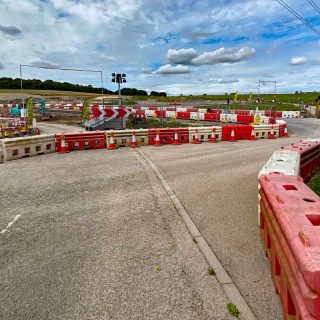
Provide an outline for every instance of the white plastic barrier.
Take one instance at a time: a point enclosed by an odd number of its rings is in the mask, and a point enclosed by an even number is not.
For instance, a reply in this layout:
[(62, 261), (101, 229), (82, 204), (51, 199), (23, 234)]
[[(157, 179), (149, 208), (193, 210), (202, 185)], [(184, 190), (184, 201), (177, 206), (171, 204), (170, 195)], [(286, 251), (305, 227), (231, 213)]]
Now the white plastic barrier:
[(287, 150), (284, 150), (280, 151), (275, 151), (268, 161), (267, 162), (260, 171), (258, 175), (259, 178), (262, 174), (267, 174), (271, 172), (279, 172), (283, 173), (287, 175), (291, 175), (298, 176), (300, 173), (300, 155), (298, 152)]
[(183, 107), (178, 107), (176, 108), (177, 112), (186, 112), (187, 109)]
[(197, 129), (198, 131), (199, 140), (202, 142), (206, 142), (210, 141), (212, 134), (212, 129), (214, 128), (215, 130), (215, 136), (217, 141), (221, 141), (222, 139), (222, 127), (193, 127), (189, 127), (189, 142), (191, 143), (193, 140), (195, 136), (196, 132)]
[(260, 124), (262, 125), (254, 125), (255, 134), (257, 139), (268, 139), (271, 132), (272, 127), (273, 129), (275, 138), (279, 138), (279, 126), (278, 124), (270, 125)]
[(207, 109), (205, 108), (199, 108), (198, 111), (202, 113), (207, 113)]
[(165, 114), (166, 118), (175, 118), (176, 116), (176, 111), (166, 111)]
[(198, 112), (190, 112), (190, 119), (195, 120), (200, 120), (200, 113)]
[(156, 115), (155, 111), (153, 110), (145, 110), (146, 117), (155, 117)]
[(145, 146), (149, 145), (149, 133), (148, 129), (134, 129), (136, 130), (126, 129), (124, 130), (109, 130), (105, 132), (107, 145), (107, 148), (109, 148), (110, 142), (111, 133), (113, 133), (114, 139), (114, 141), (117, 147), (130, 147), (130, 146), (132, 139), (132, 132), (134, 131), (135, 132), (136, 140), (139, 146)]
[(237, 114), (228, 114), (226, 115), (227, 117), (227, 121), (232, 123), (236, 123), (237, 121)]
[(283, 111), (282, 114), (282, 118), (300, 118), (300, 111)]
[(0, 141), (0, 149), (2, 149), (3, 159), (4, 163), (6, 161), (14, 160), (22, 158), (55, 152), (55, 135), (39, 135), (35, 136), (31, 136), (15, 138), (7, 138)]

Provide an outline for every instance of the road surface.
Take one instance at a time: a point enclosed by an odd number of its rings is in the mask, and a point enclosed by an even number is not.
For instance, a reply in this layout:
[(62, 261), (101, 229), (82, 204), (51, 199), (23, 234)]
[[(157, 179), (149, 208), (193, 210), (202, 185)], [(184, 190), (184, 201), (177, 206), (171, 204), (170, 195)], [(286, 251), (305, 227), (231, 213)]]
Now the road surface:
[[(208, 274), (208, 266), (151, 167), (139, 153), (129, 148), (123, 148), (114, 151), (102, 150), (80, 151), (62, 155), (52, 154), (0, 164), (1, 195), (0, 230), (0, 319), (69, 319), (231, 319), (226, 308), (228, 299), (214, 276)], [(287, 139), (229, 142), (213, 144), (170, 146), (155, 148), (150, 146), (139, 149), (154, 163), (179, 199), (258, 319), (273, 320), (282, 319), (281, 305), (274, 289), (267, 260), (259, 235), (257, 212), (257, 173), (273, 152), (282, 145), (306, 137), (317, 137), (319, 119), (290, 120), (292, 138)], [(69, 131), (69, 127), (45, 123), (42, 128), (49, 133)]]

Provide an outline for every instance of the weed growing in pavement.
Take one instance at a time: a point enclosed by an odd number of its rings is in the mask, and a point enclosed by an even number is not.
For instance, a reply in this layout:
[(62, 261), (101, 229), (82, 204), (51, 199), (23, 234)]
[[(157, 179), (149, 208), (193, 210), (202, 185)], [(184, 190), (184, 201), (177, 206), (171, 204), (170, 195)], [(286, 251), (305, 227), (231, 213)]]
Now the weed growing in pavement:
[(236, 306), (237, 305), (232, 304), (234, 303), (229, 303), (227, 306), (227, 307), (229, 314), (235, 317), (239, 317), (240, 316), (240, 312)]
[(213, 268), (211, 267), (209, 267), (208, 270), (209, 275), (215, 276), (216, 274)]
[(155, 268), (156, 271), (161, 271), (161, 266), (159, 265), (158, 264)]

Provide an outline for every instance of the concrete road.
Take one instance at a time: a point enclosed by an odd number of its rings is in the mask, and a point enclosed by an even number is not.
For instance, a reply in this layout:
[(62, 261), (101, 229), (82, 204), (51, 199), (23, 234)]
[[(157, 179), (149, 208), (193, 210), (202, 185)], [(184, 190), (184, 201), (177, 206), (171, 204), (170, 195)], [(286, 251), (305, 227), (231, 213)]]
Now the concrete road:
[(208, 266), (149, 165), (133, 149), (125, 148), (113, 152), (106, 150), (89, 150), (61, 155), (57, 153), (0, 164), (1, 198), (0, 227), (0, 320), (45, 320), (152, 319), (231, 319), (226, 308), (228, 301), (214, 276), (208, 274)]

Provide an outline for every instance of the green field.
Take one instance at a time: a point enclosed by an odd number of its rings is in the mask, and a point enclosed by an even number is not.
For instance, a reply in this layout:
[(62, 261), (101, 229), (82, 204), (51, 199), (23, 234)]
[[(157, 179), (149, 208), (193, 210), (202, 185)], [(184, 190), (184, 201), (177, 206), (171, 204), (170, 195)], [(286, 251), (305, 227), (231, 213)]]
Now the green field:
[[(271, 102), (274, 98), (277, 102), (288, 103), (299, 103), (314, 104), (316, 100), (320, 94), (320, 92), (304, 92), (306, 93), (286, 94), (282, 94), (280, 93), (275, 95), (273, 94), (260, 94), (260, 98), (262, 99), (262, 102)], [(229, 98), (231, 103), (234, 99), (234, 94), (221, 94), (219, 95), (195, 95), (181, 96), (159, 97), (155, 98), (160, 102), (171, 102), (180, 103), (181, 101), (196, 100), (225, 100)], [(249, 94), (238, 94), (238, 100), (243, 101), (249, 98)], [(258, 94), (252, 94), (252, 101), (258, 98)]]
[[(257, 106), (260, 110), (267, 110), (271, 108), (284, 111), (299, 110), (302, 103), (310, 105), (317, 105), (316, 100), (320, 94), (317, 92), (305, 92), (307, 93), (285, 94), (261, 94), (260, 96), (261, 102), (259, 103), (254, 102), (258, 97), (257, 93), (251, 96), (253, 102), (245, 101), (249, 99), (249, 94), (238, 94), (238, 102), (234, 102), (234, 94), (226, 95), (227, 94), (213, 95), (198, 95), (161, 97), (141, 96), (123, 96), (123, 103), (127, 105), (132, 105), (137, 104), (141, 101), (146, 101), (150, 100), (150, 105), (154, 102), (164, 102), (164, 103), (188, 106), (192, 105), (197, 101), (197, 107), (208, 107), (204, 101), (215, 101), (217, 102), (209, 107), (214, 108), (226, 108), (226, 104), (219, 105), (219, 101), (224, 102), (229, 98), (230, 100), (230, 109), (256, 109)], [(90, 98), (92, 99), (100, 96), (100, 95), (93, 93), (67, 91), (47, 90), (24, 90), (23, 93), (30, 95), (35, 95), (52, 98), (57, 97), (71, 97), (83, 99)], [(20, 94), (22, 90), (16, 89), (0, 89), (0, 94)], [(112, 98), (117, 104), (117, 100), (113, 94)], [(107, 98), (108, 98), (108, 95), (103, 95)], [(200, 102), (203, 101), (203, 106)]]
[[(55, 97), (66, 96), (89, 98), (94, 98), (99, 96), (98, 94), (94, 93), (77, 92), (69, 91), (46, 90), (29, 90), (27, 89), (22, 91), (24, 94), (35, 95)], [(0, 93), (7, 94), (21, 94), (21, 90), (19, 89), (0, 89)]]

